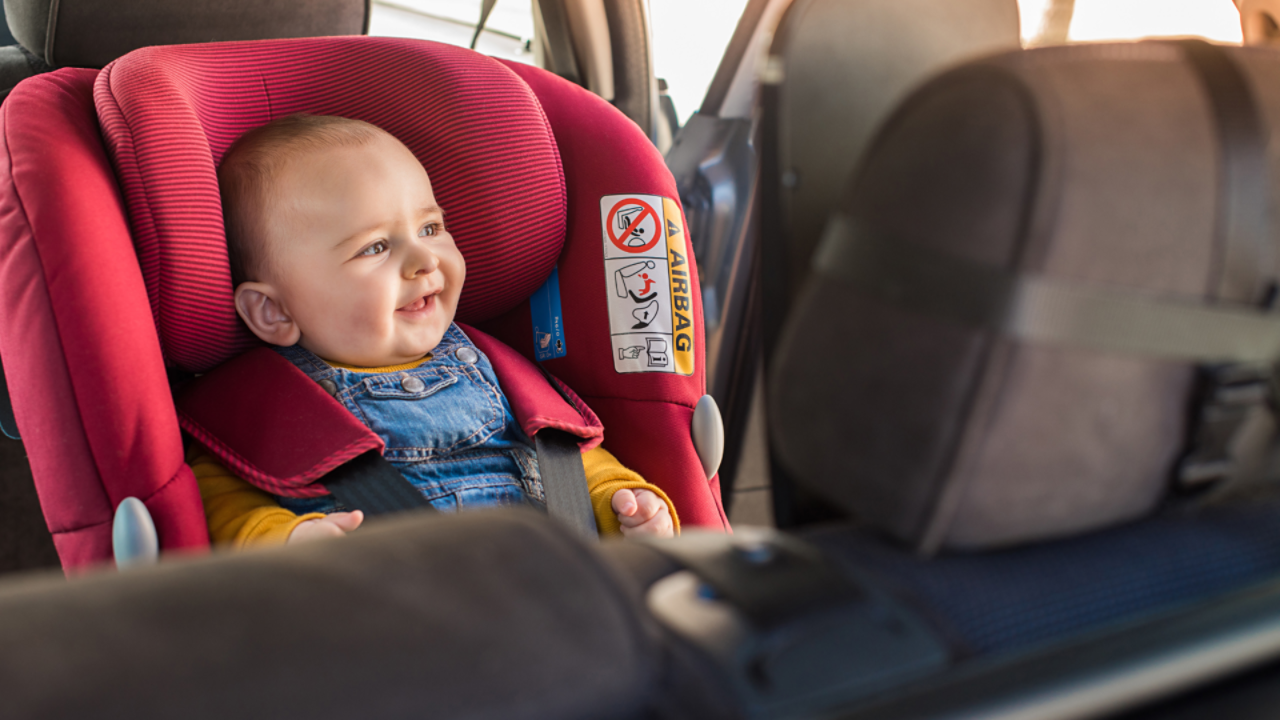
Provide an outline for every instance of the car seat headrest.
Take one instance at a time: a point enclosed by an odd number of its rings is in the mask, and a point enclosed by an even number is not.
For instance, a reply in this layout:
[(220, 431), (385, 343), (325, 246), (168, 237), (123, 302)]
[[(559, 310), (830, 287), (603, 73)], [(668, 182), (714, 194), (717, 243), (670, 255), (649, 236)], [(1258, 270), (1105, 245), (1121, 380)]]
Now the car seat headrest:
[(526, 84), (501, 63), (468, 50), (424, 41), (384, 38), (352, 37), (142, 48), (108, 65), (96, 80), (95, 101), (108, 151), (120, 181), (137, 252), (166, 359), (181, 369), (201, 373), (257, 343), (235, 315), (215, 167), (232, 142), (246, 131), (278, 117), (299, 112), (357, 118), (379, 126), (404, 142), (424, 165), (469, 270), (456, 318), (472, 324), (497, 316), (523, 301), (546, 280), (564, 245), (566, 219), (565, 188), (559, 153), (542, 108)]
[(106, 3), (93, 0), (4, 0), (5, 16), (12, 35), (23, 46), (53, 67), (101, 67), (126, 53), (145, 46), (225, 41), (363, 34), (367, 29), (370, 0), (294, 0), (287, 2), (263, 2), (259, 0), (120, 0)]
[[(1192, 437), (1197, 420), (1192, 395), (1196, 370), (1258, 362), (1238, 349), (1221, 351), (1214, 332), (1167, 313), (1215, 311), (1267, 323), (1261, 302), (1277, 273), (1277, 234), (1264, 217), (1280, 195), (1280, 156), (1265, 144), (1280, 128), (1280, 62), (1272, 51), (1166, 41), (1053, 47), (1003, 54), (961, 66), (927, 83), (904, 102), (882, 128), (828, 227), (772, 360), (769, 409), (773, 453), (794, 481), (880, 529), (926, 550), (981, 548), (1084, 532), (1151, 513), (1172, 491), (1185, 461), (1200, 458)], [(1266, 333), (1241, 333), (1231, 341), (1241, 348)], [(1134, 307), (1151, 308), (1124, 326)], [(1215, 315), (1211, 329), (1230, 324)]]

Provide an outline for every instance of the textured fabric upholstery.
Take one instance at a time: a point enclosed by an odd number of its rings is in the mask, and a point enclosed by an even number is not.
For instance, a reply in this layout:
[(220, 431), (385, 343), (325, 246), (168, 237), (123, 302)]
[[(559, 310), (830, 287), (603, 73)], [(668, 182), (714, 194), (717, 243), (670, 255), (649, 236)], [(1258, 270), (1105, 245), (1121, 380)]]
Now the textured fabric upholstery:
[(183, 461), (183, 448), (154, 324), (114, 172), (104, 152), (91, 98), (96, 70), (63, 69), (23, 82), (0, 107), (0, 288), (4, 288), (5, 322), (0, 323), (0, 354), (44, 515), (65, 568), (78, 568), (110, 558), (112, 511), (125, 496), (143, 500), (156, 520), (164, 549), (203, 548), (208, 542), (200, 500), (193, 476)]
[(17, 41), (51, 66), (100, 67), (133, 50), (151, 45), (363, 34), (367, 30), (370, 0), (128, 0), (104, 3), (93, 0), (4, 0), (7, 25)]
[(802, 282), (826, 220), (875, 133), (899, 102), (914, 88), (936, 72), (973, 57), (1020, 47), (1018, 6), (1016, 0), (798, 0), (790, 5), (775, 37), (771, 53), (781, 58), (787, 71), (782, 82), (765, 88), (764, 112), (771, 114), (778, 133), (764, 142), (775, 155), (780, 177), (766, 179), (777, 184), (778, 207), (764, 211), (777, 213), (778, 237), (766, 237), (766, 242), (785, 244), (787, 288), (793, 295)]
[(498, 62), (460, 48), (417, 41), (377, 38), (339, 38), (142, 49), (106, 67), (98, 78), (94, 94), (107, 146), (118, 171), (151, 304), (167, 359), (183, 369), (200, 373), (257, 343), (235, 315), (215, 167), (230, 144), (245, 131), (294, 112), (353, 117), (371, 122), (401, 139), (421, 160), (431, 179), (436, 198), (449, 215), (450, 230), (469, 265), (457, 319), (474, 324), (504, 312), (529, 296), (546, 278), (564, 242), (564, 185), (556, 145), (536, 99), (523, 82)]
[(19, 46), (0, 47), (0, 100), (2, 100), (17, 83), (33, 74), (33, 69), (25, 54)]
[(816, 530), (804, 534), (836, 561), (879, 578), (901, 598), (934, 619), (941, 630), (965, 652), (983, 655), (1021, 650), (1196, 605), (1224, 593), (1275, 578), (1280, 571), (1280, 500), (1211, 507), (1200, 513), (1178, 512), (1082, 537), (981, 554), (952, 554), (925, 559), (856, 531), (831, 529)]
[(530, 511), (498, 510), (455, 516), (409, 516), (366, 529), (344, 540), (160, 565), (128, 573), (102, 573), (70, 583), (46, 576), (0, 588), (0, 685), (6, 716), (60, 718), (112, 715), (145, 718), (490, 718), (626, 720), (653, 718), (714, 720), (742, 716), (705, 667), (675, 660), (688, 652), (665, 641), (645, 618), (640, 591), (557, 524)]
[[(603, 301), (600, 197), (625, 191), (677, 199), (680, 193), (658, 150), (629, 119), (595, 94), (540, 69), (512, 62), (507, 65), (530, 85), (546, 113), (559, 147), (567, 185), (567, 238), (559, 269), (568, 354), (542, 364), (556, 377), (566, 382), (596, 412), (605, 427), (604, 446), (627, 466), (663, 489), (677, 506), (683, 527), (729, 528), (721, 503), (718, 476), (706, 479), (691, 439), (690, 429), (694, 406), (706, 391), (704, 329), (700, 289), (696, 272), (691, 277), (696, 370), (691, 376), (651, 373), (618, 374), (613, 370), (607, 306)], [(530, 310), (526, 302), (508, 314), (480, 326), (532, 358)], [(690, 246), (690, 263), (697, 265)]]

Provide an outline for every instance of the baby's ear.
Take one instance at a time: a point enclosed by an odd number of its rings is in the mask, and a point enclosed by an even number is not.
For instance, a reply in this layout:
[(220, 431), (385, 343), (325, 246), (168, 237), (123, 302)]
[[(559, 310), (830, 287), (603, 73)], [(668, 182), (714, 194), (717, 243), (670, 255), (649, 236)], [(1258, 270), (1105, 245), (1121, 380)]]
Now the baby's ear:
[(237, 312), (244, 322), (255, 335), (267, 343), (279, 346), (290, 346), (296, 344), (300, 338), (300, 331), (285, 307), (280, 303), (276, 289), (267, 283), (255, 282), (245, 282), (235, 288), (234, 299)]

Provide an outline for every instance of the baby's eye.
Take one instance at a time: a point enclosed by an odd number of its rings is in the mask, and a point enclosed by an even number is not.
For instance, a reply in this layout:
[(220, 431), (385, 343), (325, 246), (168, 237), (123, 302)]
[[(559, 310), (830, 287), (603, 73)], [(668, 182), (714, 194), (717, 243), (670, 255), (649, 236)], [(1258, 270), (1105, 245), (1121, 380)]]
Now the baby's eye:
[(440, 227), (438, 223), (429, 223), (421, 228), (419, 232), (419, 237), (425, 237), (437, 235), (440, 231)]
[(361, 256), (371, 256), (383, 253), (387, 251), (388, 247), (385, 241), (380, 240), (369, 246), (360, 253)]

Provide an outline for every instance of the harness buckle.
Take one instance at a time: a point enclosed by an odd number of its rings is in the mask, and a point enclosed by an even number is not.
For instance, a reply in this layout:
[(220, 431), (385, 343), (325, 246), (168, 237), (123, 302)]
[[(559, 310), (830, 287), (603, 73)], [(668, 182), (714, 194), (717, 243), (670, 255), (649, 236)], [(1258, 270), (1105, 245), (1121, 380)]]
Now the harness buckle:
[(1276, 403), (1276, 368), (1266, 365), (1236, 363), (1200, 367), (1196, 391), (1193, 396), (1193, 422), (1186, 451), (1176, 467), (1175, 480), (1177, 487), (1186, 490), (1198, 490), (1237, 477), (1241, 470), (1253, 464), (1258, 454), (1266, 451), (1270, 443), (1246, 442), (1245, 431), (1260, 412), (1273, 413)]

